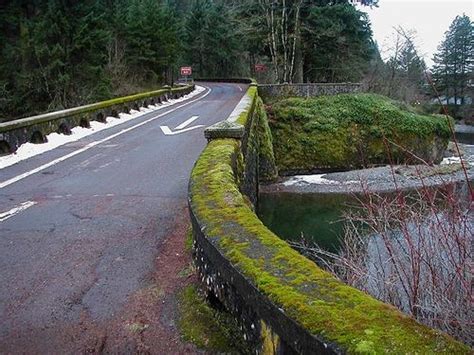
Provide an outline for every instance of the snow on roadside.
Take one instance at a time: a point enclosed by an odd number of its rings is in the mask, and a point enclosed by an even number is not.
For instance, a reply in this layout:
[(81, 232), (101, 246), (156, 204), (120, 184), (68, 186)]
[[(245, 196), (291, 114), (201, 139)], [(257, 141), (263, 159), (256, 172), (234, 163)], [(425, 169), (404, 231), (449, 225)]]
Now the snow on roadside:
[(285, 186), (301, 185), (308, 184), (317, 184), (321, 185), (330, 184), (337, 184), (342, 185), (356, 183), (358, 182), (354, 181), (347, 181), (343, 182), (327, 179), (323, 177), (328, 174), (318, 174), (314, 175), (297, 175), (293, 176), (282, 184)]
[(73, 142), (97, 132), (119, 125), (141, 116), (147, 113), (161, 110), (169, 106), (189, 99), (205, 91), (204, 87), (196, 85), (195, 90), (189, 94), (177, 99), (171, 99), (161, 104), (151, 105), (147, 108), (140, 108), (141, 111), (131, 110), (130, 114), (122, 113), (119, 114), (120, 118), (110, 117), (106, 117), (106, 123), (102, 123), (97, 121), (90, 121), (90, 128), (85, 128), (78, 126), (71, 129), (72, 135), (59, 134), (55, 132), (47, 135), (47, 142), (41, 144), (25, 143), (20, 146), (15, 153), (0, 157), (0, 169), (2, 169), (34, 156), (41, 154), (68, 143)]

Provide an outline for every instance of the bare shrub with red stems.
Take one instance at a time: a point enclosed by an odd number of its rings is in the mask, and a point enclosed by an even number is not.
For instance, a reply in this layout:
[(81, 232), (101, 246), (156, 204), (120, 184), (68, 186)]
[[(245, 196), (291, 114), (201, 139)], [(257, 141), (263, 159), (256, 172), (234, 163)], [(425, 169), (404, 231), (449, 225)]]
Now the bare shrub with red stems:
[[(435, 188), (427, 185), (421, 168), (415, 166), (422, 187), (409, 193), (401, 191), (397, 183), (394, 165), (390, 166), (395, 190), (393, 194), (375, 194), (362, 182), (363, 195), (357, 198), (358, 207), (350, 209), (345, 216), (344, 233), (340, 252), (336, 254), (327, 251), (317, 245), (311, 245), (303, 238), (301, 243), (291, 243), (297, 248), (345, 282), (399, 308), (424, 324), (444, 331), (470, 346), (474, 345), (474, 304), (473, 285), (474, 264), (472, 259), (474, 219), (472, 212), (473, 202), (473, 193), (466, 166), (457, 141), (452, 121), (449, 117), (447, 109), (442, 103), (438, 92), (429, 75), (425, 75), (444, 111), (465, 178), (462, 184), (451, 184), (447, 181)], [(392, 145), (403, 148), (385, 139), (386, 150), (390, 159)], [(406, 153), (425, 166), (429, 165), (408, 151)]]
[(424, 324), (444, 331), (472, 346), (474, 342), (473, 335), (473, 267), (472, 254), (474, 219), (472, 212), (473, 201), (470, 181), (452, 185), (447, 182), (437, 187), (426, 186), (421, 169), (416, 169), (422, 188), (408, 193), (398, 188), (394, 166), (391, 168), (394, 187), (394, 194), (379, 194), (372, 191), (361, 181), (363, 193), (356, 198), (356, 206), (350, 209), (344, 217), (344, 231), (340, 253), (331, 253), (316, 245), (312, 245), (303, 239), (302, 243), (291, 243), (297, 248), (348, 284), (366, 292), (379, 299), (395, 306)]

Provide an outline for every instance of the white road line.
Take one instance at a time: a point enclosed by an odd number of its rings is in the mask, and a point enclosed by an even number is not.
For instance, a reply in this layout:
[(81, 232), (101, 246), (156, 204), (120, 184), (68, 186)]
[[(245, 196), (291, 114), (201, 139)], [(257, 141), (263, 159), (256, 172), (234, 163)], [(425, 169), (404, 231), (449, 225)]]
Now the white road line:
[(183, 129), (193, 122), (199, 118), (199, 116), (192, 116), (192, 117), (181, 124), (175, 128), (175, 130), (179, 130)]
[(168, 126), (160, 126), (160, 127), (164, 134), (168, 136), (171, 135), (176, 135), (182, 133), (183, 133), (199, 128), (204, 127), (204, 125), (196, 125), (198, 126), (188, 127), (188, 128), (177, 131), (172, 132)]
[(192, 100), (174, 108), (133, 126), (122, 130), (105, 138), (88, 144), (82, 148), (56, 159), (39, 167), (2, 182), (0, 184), (0, 189), (4, 188), (25, 178), (42, 171), (61, 162), (73, 157), (90, 149), (102, 143), (106, 142), (155, 120), (188, 105), (204, 98), (211, 93), (212, 89), (207, 87), (209, 91), (202, 96), (196, 99)]
[(31, 201), (22, 202), (19, 206), (15, 207), (8, 211), (1, 213), (0, 214), (0, 222), (2, 222), (10, 218), (27, 209), (37, 204), (37, 202)]

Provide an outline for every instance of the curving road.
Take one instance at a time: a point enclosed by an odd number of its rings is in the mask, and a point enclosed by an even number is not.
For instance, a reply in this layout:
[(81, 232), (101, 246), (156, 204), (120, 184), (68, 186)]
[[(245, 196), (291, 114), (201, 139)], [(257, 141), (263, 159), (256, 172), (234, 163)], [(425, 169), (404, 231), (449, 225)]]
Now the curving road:
[[(206, 126), (227, 118), (246, 90), (244, 85), (206, 83), (207, 91), (189, 100), (140, 117), (0, 170), (0, 353), (155, 352), (156, 348), (165, 351), (172, 336), (157, 328), (152, 332), (153, 320), (145, 319), (153, 311), (161, 324), (172, 323), (173, 316), (152, 308), (159, 302), (167, 303), (166, 294), (178, 282), (172, 265), (174, 254), (172, 242), (167, 240), (177, 234), (182, 235), (187, 223), (186, 203), (188, 178), (193, 165), (206, 143), (203, 134), (204, 127), (185, 130), (196, 125)], [(164, 135), (164, 124), (173, 133), (176, 127), (184, 127), (181, 134)], [(157, 339), (145, 341), (147, 333)]]

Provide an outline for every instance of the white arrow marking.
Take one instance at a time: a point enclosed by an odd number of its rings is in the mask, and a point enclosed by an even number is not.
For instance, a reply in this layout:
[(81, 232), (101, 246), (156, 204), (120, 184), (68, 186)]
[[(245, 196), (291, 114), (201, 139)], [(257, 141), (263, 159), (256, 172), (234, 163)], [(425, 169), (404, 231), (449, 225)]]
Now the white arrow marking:
[(204, 125), (199, 125), (191, 127), (185, 128), (186, 127), (193, 122), (199, 118), (199, 116), (193, 116), (175, 128), (175, 131), (173, 131), (167, 126), (160, 126), (161, 129), (165, 135), (174, 135), (190, 131), (199, 128), (204, 127)]
[(204, 127), (204, 125), (199, 125), (195, 126), (184, 129), (177, 131), (171, 131), (168, 126), (160, 126), (161, 129), (165, 135), (175, 135), (193, 130), (199, 128)]
[(37, 202), (31, 201), (27, 201), (22, 203), (18, 206), (8, 211), (1, 213), (0, 214), (0, 222), (2, 222), (29, 208), (37, 204)]
[(174, 129), (177, 130), (181, 130), (185, 128), (190, 124), (199, 118), (199, 116), (192, 116), (192, 117), (181, 124)]

